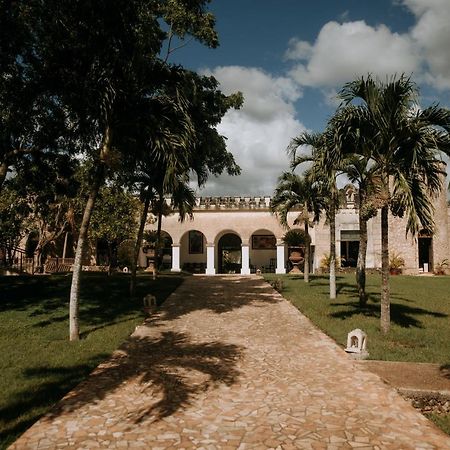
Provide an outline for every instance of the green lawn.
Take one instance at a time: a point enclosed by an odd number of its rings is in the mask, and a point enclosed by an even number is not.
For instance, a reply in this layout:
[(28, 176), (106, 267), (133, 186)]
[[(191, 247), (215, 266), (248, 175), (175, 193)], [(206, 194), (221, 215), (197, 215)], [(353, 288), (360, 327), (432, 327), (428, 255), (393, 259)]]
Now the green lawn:
[(379, 327), (380, 301), (380, 275), (368, 275), (367, 288), (369, 299), (367, 307), (361, 311), (359, 306), (354, 275), (337, 276), (337, 287), (338, 295), (336, 300), (329, 301), (328, 276), (312, 276), (310, 284), (305, 284), (301, 276), (286, 276), (265, 275), (269, 282), (280, 277), (283, 283), (282, 295), (289, 300), (314, 323), (339, 344), (345, 346), (348, 332), (359, 327), (368, 334), (368, 348), (371, 359), (397, 361), (429, 362), (443, 364), (450, 364), (450, 277), (425, 277), (397, 276), (391, 277), (391, 331), (386, 337), (382, 334)]
[(153, 282), (150, 275), (138, 276), (137, 297), (131, 300), (128, 296), (128, 276), (85, 273), (83, 277), (80, 304), (81, 340), (77, 342), (68, 342), (68, 300), (71, 277), (62, 275), (46, 276), (0, 277), (0, 449), (5, 448), (19, 435), (42, 415), (58, 400), (115, 350), (144, 318), (142, 310), (142, 297), (148, 293), (154, 294), (160, 304), (182, 281), (181, 277), (166, 275)]

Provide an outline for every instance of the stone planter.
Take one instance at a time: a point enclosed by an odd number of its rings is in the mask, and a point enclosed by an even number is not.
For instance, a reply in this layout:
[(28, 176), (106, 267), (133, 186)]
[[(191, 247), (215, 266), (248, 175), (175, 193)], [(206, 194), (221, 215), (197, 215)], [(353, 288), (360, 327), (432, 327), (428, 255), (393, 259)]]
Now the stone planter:
[(302, 273), (299, 267), (304, 261), (304, 249), (300, 247), (292, 247), (291, 250), (290, 254), (289, 259), (293, 266), (292, 270), (288, 273)]

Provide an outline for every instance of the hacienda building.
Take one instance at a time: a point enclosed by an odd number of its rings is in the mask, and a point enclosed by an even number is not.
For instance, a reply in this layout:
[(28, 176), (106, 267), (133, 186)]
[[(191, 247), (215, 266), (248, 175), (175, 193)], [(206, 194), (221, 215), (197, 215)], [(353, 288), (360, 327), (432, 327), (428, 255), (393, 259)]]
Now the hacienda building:
[[(210, 275), (228, 273), (249, 274), (259, 272), (271, 272), (282, 274), (289, 271), (289, 250), (282, 240), (286, 230), (279, 223), (277, 218), (270, 210), (271, 197), (199, 197), (196, 201), (192, 220), (179, 221), (177, 213), (163, 218), (162, 222), (163, 238), (162, 261), (164, 266), (175, 272), (183, 270)], [(436, 229), (433, 236), (422, 232), (414, 238), (406, 235), (406, 218), (389, 217), (389, 252), (404, 259), (403, 273), (410, 274), (429, 272), (450, 257), (450, 211), (445, 190), (435, 201), (435, 217)], [(355, 267), (359, 245), (358, 209), (354, 201), (355, 195), (354, 189), (350, 185), (346, 191), (345, 200), (336, 217), (336, 252), (345, 267)], [(330, 239), (328, 223), (322, 217), (319, 223), (310, 228), (311, 246), (310, 268), (313, 273), (320, 269), (322, 257), (329, 254)], [(379, 214), (368, 221), (367, 268), (381, 268), (381, 219)], [(141, 267), (147, 267), (151, 261), (143, 248), (138, 261)], [(292, 224), (299, 212), (293, 211), (288, 216), (289, 224)], [(148, 230), (156, 229), (155, 220), (149, 220)]]

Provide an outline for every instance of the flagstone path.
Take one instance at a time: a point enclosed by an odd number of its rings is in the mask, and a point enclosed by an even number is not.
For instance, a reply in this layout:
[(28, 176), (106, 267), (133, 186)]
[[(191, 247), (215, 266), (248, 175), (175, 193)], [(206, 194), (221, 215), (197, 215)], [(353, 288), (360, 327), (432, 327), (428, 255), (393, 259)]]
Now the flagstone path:
[(53, 411), (34, 424), (10, 449), (96, 448), (191, 449), (406, 449), (450, 449), (450, 439), (404, 400), (378, 377), (354, 362), (336, 345), (259, 277), (223, 276), (210, 277), (194, 276), (187, 279), (165, 303), (109, 360), (98, 367), (87, 380), (70, 392)]

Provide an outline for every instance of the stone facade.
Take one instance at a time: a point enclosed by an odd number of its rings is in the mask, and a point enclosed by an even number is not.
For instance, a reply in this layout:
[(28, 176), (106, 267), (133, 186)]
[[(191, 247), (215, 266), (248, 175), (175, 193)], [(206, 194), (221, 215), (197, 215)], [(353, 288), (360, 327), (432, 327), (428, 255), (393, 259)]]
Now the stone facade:
[[(270, 212), (270, 197), (204, 197), (197, 198), (193, 219), (180, 222), (177, 213), (163, 218), (162, 228), (166, 237), (171, 236), (166, 242), (165, 259), (173, 271), (179, 271), (185, 268), (198, 272), (212, 275), (218, 273), (237, 272), (249, 274), (258, 270), (285, 273), (288, 266), (288, 250), (281, 240), (286, 230), (279, 223), (276, 216)], [(415, 238), (406, 235), (406, 218), (389, 217), (389, 233), (390, 251), (399, 255), (405, 260), (404, 274), (417, 274), (423, 271), (432, 271), (434, 265), (450, 257), (450, 209), (447, 204), (446, 192), (435, 201), (435, 213), (436, 231), (432, 237), (421, 235)], [(352, 196), (347, 196), (347, 205), (339, 210), (336, 219), (336, 245), (337, 255), (349, 266), (354, 265), (359, 231), (358, 213)], [(314, 225), (310, 230), (312, 249), (310, 265), (313, 271), (318, 271), (322, 257), (329, 254), (330, 238), (328, 225), (323, 217), (319, 223)], [(380, 214), (368, 221), (368, 237), (367, 268), (381, 268), (381, 221)], [(291, 227), (298, 212), (292, 211), (287, 218)], [(145, 253), (140, 254), (140, 265), (145, 267), (147, 263)], [(199, 239), (194, 250), (192, 242), (194, 238)], [(156, 229), (155, 220), (151, 225), (148, 229)]]

